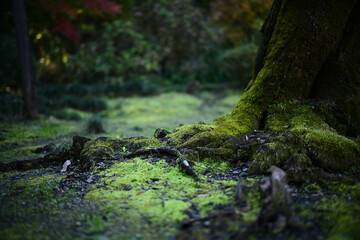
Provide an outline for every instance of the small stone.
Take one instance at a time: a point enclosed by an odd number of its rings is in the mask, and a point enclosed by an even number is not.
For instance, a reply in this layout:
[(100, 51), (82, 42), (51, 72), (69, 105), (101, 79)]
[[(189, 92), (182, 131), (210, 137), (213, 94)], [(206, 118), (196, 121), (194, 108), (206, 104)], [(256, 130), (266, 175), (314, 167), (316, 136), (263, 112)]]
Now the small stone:
[(93, 179), (91, 175), (86, 181), (88, 183), (94, 182), (93, 181)]
[(125, 190), (129, 191), (129, 190), (133, 189), (132, 188), (131, 184), (128, 184), (125, 188)]
[(244, 172), (241, 172), (239, 176), (242, 177), (246, 176), (248, 174)]

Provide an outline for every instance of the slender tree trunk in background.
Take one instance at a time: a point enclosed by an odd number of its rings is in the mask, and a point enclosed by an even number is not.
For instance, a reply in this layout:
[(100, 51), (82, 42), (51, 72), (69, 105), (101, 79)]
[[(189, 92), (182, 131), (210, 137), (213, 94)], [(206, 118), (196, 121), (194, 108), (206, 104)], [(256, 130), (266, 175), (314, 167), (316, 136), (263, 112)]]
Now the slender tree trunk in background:
[(19, 56), (21, 68), (23, 84), (23, 91), (25, 104), (28, 118), (33, 119), (38, 118), (38, 107), (37, 96), (35, 86), (35, 80), (32, 62), (28, 32), (24, 0), (12, 0), (12, 5), (15, 25), (16, 29), (18, 46)]

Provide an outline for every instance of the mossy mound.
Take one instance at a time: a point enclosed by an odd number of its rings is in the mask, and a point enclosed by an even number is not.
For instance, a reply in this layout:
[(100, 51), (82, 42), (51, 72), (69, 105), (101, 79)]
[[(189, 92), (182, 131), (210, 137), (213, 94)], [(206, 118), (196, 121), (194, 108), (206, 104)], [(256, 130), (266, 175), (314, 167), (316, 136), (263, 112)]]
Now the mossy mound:
[(203, 122), (198, 122), (200, 123), (182, 125), (175, 129), (165, 136), (168, 145), (173, 146), (179, 146), (187, 141), (194, 136), (199, 133), (208, 132), (214, 129), (216, 125), (213, 125), (207, 124)]
[(257, 151), (250, 166), (250, 171), (255, 174), (265, 173), (271, 165), (276, 165), (288, 171), (291, 178), (296, 181), (304, 181), (307, 179), (314, 179), (314, 177), (322, 177), (318, 173), (323, 171), (332, 172), (341, 172), (360, 165), (360, 144), (354, 140), (338, 134), (335, 129), (331, 128), (310, 106), (304, 105), (297, 101), (293, 101), (286, 104), (277, 104), (270, 107), (267, 120), (267, 128), (272, 131), (278, 132), (277, 136), (272, 138)]
[(122, 154), (132, 152), (137, 150), (143, 147), (157, 147), (161, 146), (161, 142), (157, 139), (144, 137), (124, 138), (121, 139), (101, 137), (94, 140), (87, 141), (82, 145), (80, 144), (76, 147), (81, 147), (81, 151), (75, 147), (74, 152), (80, 152), (78, 156), (73, 156), (79, 158), (82, 168), (88, 170), (93, 169), (96, 163), (99, 162), (119, 158), (119, 156), (115, 157), (114, 154)]

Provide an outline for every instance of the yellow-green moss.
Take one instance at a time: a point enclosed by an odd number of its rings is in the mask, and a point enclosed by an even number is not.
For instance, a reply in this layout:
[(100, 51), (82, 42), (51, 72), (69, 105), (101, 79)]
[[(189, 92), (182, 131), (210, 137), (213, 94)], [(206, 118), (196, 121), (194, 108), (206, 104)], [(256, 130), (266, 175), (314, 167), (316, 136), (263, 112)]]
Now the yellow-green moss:
[(17, 146), (21, 146), (27, 144), (31, 142), (42, 141), (47, 140), (53, 138), (60, 138), (66, 135), (70, 134), (74, 134), (78, 131), (79, 127), (78, 123), (72, 122), (68, 122), (60, 120), (43, 120), (36, 120), (24, 122), (17, 122), (13, 123), (1, 122), (0, 125), (0, 129), (5, 130), (0, 132), (3, 136), (4, 140), (0, 141), (0, 148), (7, 148)]
[(86, 142), (83, 149), (81, 150), (79, 158), (80, 158), (82, 165), (83, 169), (92, 169), (95, 165), (96, 162), (107, 159), (111, 158), (113, 154), (118, 153), (126, 153), (137, 150), (142, 147), (158, 147), (163, 144), (158, 140), (153, 138), (139, 137), (135, 137), (133, 138), (123, 138), (125, 139), (117, 138), (100, 138)]
[(226, 161), (217, 161), (212, 158), (205, 158), (195, 162), (194, 163), (193, 169), (197, 172), (201, 173), (205, 171), (205, 170), (209, 170), (211, 169), (212, 171), (216, 170), (220, 171), (224, 171), (228, 170), (232, 168), (232, 164)]
[[(199, 121), (210, 122), (215, 118), (223, 115), (231, 111), (233, 107), (241, 96), (241, 92), (225, 91), (221, 91), (226, 97), (222, 100), (217, 99), (213, 94), (206, 94), (206, 98), (203, 96), (199, 98), (191, 94), (170, 92), (152, 96), (140, 97), (118, 98), (109, 100), (108, 109), (106, 110), (108, 122), (109, 136), (120, 136), (131, 137), (140, 135), (149, 137), (152, 136), (155, 130), (160, 127), (168, 130), (172, 130), (181, 124), (191, 124)], [(210, 97), (213, 104), (209, 104), (208, 100)], [(137, 129), (136, 126), (141, 127), (141, 130)]]
[(207, 124), (203, 122), (199, 122), (199, 123), (183, 125), (175, 129), (169, 134), (165, 137), (168, 139), (167, 142), (170, 145), (174, 146), (178, 146), (182, 144), (198, 133), (208, 132), (214, 129), (216, 125)]
[[(204, 216), (213, 210), (213, 204), (226, 204), (233, 201), (232, 193), (230, 197), (226, 194), (227, 189), (234, 189), (236, 182), (228, 181), (216, 181), (212, 184), (193, 181), (194, 179), (180, 172), (177, 167), (168, 165), (165, 160), (161, 160), (153, 165), (139, 158), (135, 159), (113, 165), (112, 167), (104, 172), (107, 176), (102, 178), (103, 184), (97, 184), (89, 191), (85, 198), (87, 200), (106, 202), (105, 208), (111, 208), (117, 205), (116, 209), (126, 216), (132, 218), (142, 216), (147, 218), (152, 222), (162, 222), (172, 224), (177, 224), (186, 217), (184, 210), (193, 205), (201, 209), (200, 214)], [(120, 206), (127, 206), (122, 210)], [(107, 187), (106, 191), (103, 187)]]
[(285, 129), (287, 132), (274, 138), (254, 155), (250, 168), (250, 172), (259, 173), (265, 173), (271, 165), (276, 165), (290, 171), (299, 170), (292, 173), (293, 177), (297, 177), (293, 174), (301, 174), (305, 170), (310, 174), (312, 165), (319, 167), (326, 170), (341, 171), (348, 169), (359, 164), (360, 145), (353, 140), (340, 135), (321, 119), (322, 118), (313, 111), (310, 106), (302, 105), (297, 101), (293, 100), (285, 103), (277, 104), (270, 106), (267, 119), (267, 128), (273, 131), (281, 131)]
[(326, 124), (319, 115), (318, 115), (312, 110), (310, 106), (302, 105), (299, 101), (293, 100), (289, 100), (291, 101), (271, 105), (268, 110), (267, 118), (266, 123), (266, 128), (273, 131), (281, 131), (285, 129), (289, 130), (304, 129), (302, 128), (313, 129), (321, 129), (330, 131), (334, 132), (335, 131)]
[(15, 182), (14, 186), (17, 187), (35, 188), (40, 187), (45, 184), (56, 184), (60, 182), (65, 176), (58, 173), (54, 173), (56, 174), (50, 174), (38, 176), (30, 177), (26, 179), (24, 179), (22, 178)]
[(346, 170), (354, 166), (359, 165), (360, 157), (360, 146), (354, 141), (338, 134), (330, 131), (322, 130), (313, 130), (307, 132), (305, 136), (305, 142), (307, 146), (308, 150), (313, 161), (318, 165), (324, 168), (333, 170), (340, 171)]
[(36, 146), (31, 146), (19, 148), (17, 148), (5, 151), (0, 152), (0, 162), (7, 163), (13, 161), (25, 160), (39, 158), (39, 157), (43, 157), (45, 155), (42, 153), (36, 153), (34, 152), (37, 148), (45, 146), (43, 145), (38, 145)]

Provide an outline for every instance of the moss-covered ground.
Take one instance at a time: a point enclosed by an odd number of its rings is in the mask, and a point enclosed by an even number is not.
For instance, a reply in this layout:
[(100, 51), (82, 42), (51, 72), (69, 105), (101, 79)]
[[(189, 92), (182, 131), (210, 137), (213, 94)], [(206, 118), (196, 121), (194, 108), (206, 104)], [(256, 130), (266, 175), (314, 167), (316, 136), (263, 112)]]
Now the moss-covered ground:
[[(306, 181), (299, 185), (290, 185), (293, 207), (301, 222), (301, 227), (297, 229), (273, 230), (267, 231), (257, 227), (256, 223), (264, 198), (259, 190), (259, 182), (262, 176), (253, 176), (248, 172), (249, 164), (245, 162), (232, 163), (199, 157), (198, 161), (192, 161), (193, 169), (199, 174), (199, 181), (189, 175), (170, 157), (151, 154), (145, 156), (121, 157), (97, 162), (92, 171), (83, 171), (76, 162), (72, 163), (64, 173), (60, 171), (65, 160), (44, 168), (16, 171), (0, 172), (0, 239), (249, 239), (357, 239), (360, 235), (360, 181), (356, 173), (357, 169), (351, 169), (341, 174), (335, 174), (325, 180)], [(108, 99), (108, 109), (97, 114), (104, 119), (106, 133), (96, 134), (86, 132), (86, 120), (93, 116), (84, 112), (77, 112), (83, 117), (83, 121), (67, 121), (49, 117), (36, 121), (0, 123), (0, 158), (2, 163), (42, 157), (50, 151), (60, 153), (70, 148), (73, 135), (82, 135), (94, 139), (100, 136), (107, 136), (113, 139), (122, 137), (143, 136), (151, 137), (159, 126), (170, 131), (179, 125), (203, 121), (210, 122), (215, 118), (231, 111), (241, 94), (228, 92), (222, 96), (202, 92), (198, 97), (181, 93), (169, 93), (157, 96)], [(130, 153), (133, 149), (129, 146), (115, 150), (122, 156)], [(202, 131), (203, 124), (198, 124), (198, 128), (192, 131)], [(47, 148), (51, 144), (51, 151)]]

